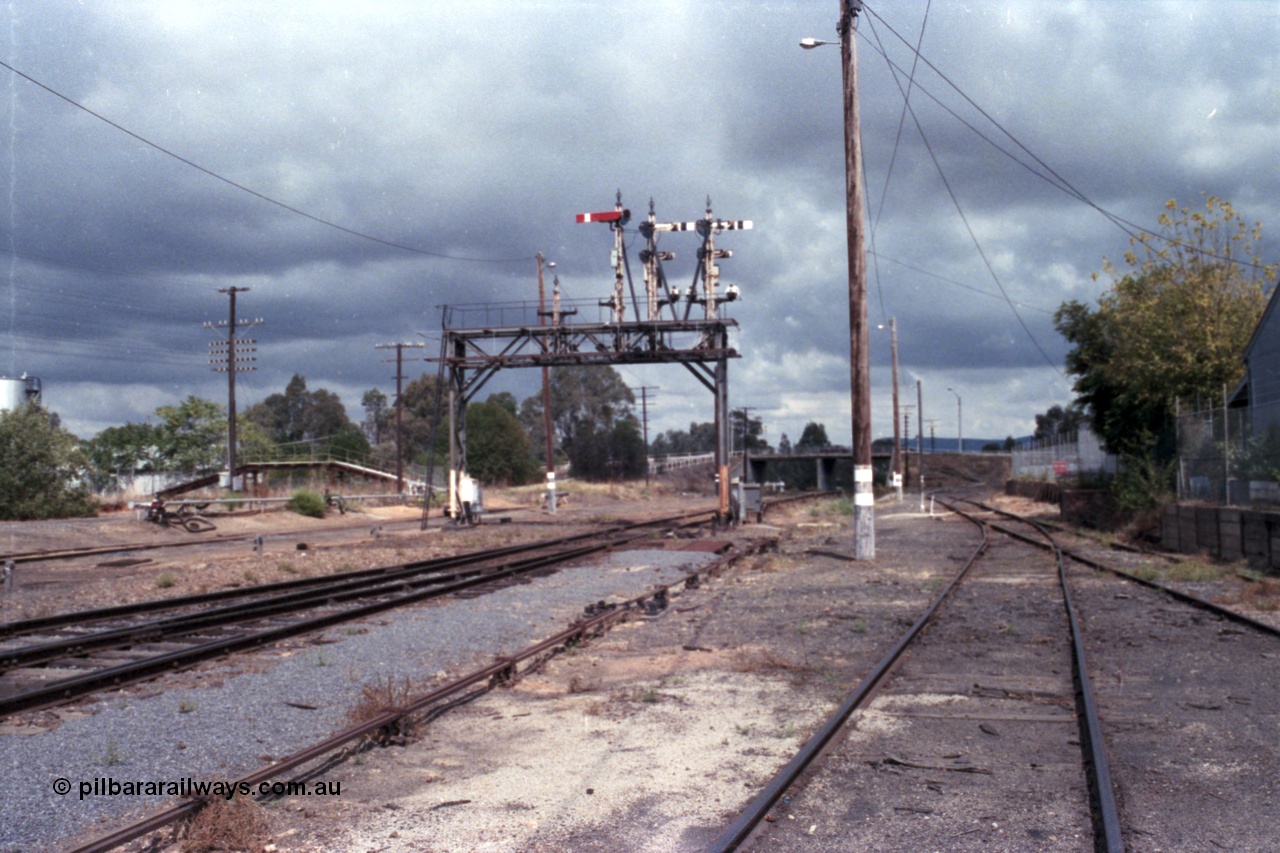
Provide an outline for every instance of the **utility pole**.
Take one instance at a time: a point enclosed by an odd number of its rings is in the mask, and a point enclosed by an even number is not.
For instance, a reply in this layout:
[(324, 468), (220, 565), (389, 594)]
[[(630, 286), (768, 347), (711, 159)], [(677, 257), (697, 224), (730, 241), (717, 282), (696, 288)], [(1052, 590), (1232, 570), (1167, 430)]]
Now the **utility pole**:
[(750, 474), (751, 474), (748, 444), (750, 428), (750, 421), (749, 414), (753, 407), (743, 407), (735, 411), (740, 411), (742, 415), (743, 445), (742, 444), (743, 456), (743, 483), (750, 483), (751, 479)]
[(923, 458), (923, 420), (922, 387), (921, 380), (917, 380), (917, 439), (918, 445), (917, 450), (920, 490), (920, 509), (923, 510), (924, 504), (925, 480)]
[(853, 462), (854, 468), (854, 560), (875, 559), (874, 508), (870, 395), (870, 376), (866, 295), (866, 258), (863, 243), (863, 199), (861, 181), (863, 169), (860, 141), (860, 124), (857, 79), (855, 27), (857, 13), (862, 9), (861, 0), (840, 0), (840, 33), (844, 91), (846, 200), (850, 327)]
[(235, 490), (237, 463), (237, 448), (235, 377), (237, 372), (248, 372), (257, 368), (246, 363), (256, 361), (256, 357), (248, 354), (256, 352), (256, 340), (236, 340), (236, 332), (238, 328), (260, 325), (264, 322), (261, 318), (236, 321), (236, 293), (248, 292), (249, 288), (228, 287), (217, 290), (229, 296), (229, 321), (215, 323), (205, 322), (202, 326), (207, 329), (227, 329), (227, 340), (212, 341), (209, 345), (210, 357), (209, 362), (214, 372), (227, 372), (228, 379), (228, 488)]
[[(552, 429), (551, 396), (550, 391), (549, 368), (545, 362), (541, 367), (545, 468), (548, 510), (554, 514), (557, 510), (554, 451), (554, 441)], [(540, 251), (536, 256), (537, 268), (539, 309), (539, 326), (546, 325), (548, 314), (545, 306), (544, 257)], [(553, 324), (559, 324), (559, 290), (557, 277), (555, 297), (556, 307), (552, 313)], [(542, 351), (544, 355), (548, 352), (546, 338), (542, 337)], [(555, 262), (550, 262), (548, 267), (555, 269)]]
[(910, 460), (909, 448), (910, 442), (910, 414), (915, 409), (914, 405), (908, 404), (903, 406), (902, 417), (902, 458), (904, 470), (903, 473), (903, 482), (911, 477), (909, 468)]
[(962, 400), (960, 395), (952, 388), (948, 386), (947, 390), (954, 394), (957, 399), (958, 436), (959, 445), (958, 452), (963, 454), (963, 436), (962, 413)]
[(646, 487), (650, 487), (649, 444), (647, 410), (648, 396), (647, 391), (653, 391), (660, 390), (659, 386), (642, 386), (636, 390), (639, 390), (642, 400), (642, 417), (646, 482)]
[(930, 454), (936, 454), (936, 435), (935, 433), (936, 425), (939, 419), (926, 419), (930, 427)]
[[(414, 343), (399, 342), (375, 345), (375, 349), (389, 349), (393, 348), (397, 351), (395, 361), (396, 366), (395, 427), (396, 463), (396, 474), (397, 494), (401, 494), (403, 490), (402, 415), (403, 411), (402, 394), (402, 381), (404, 377), (402, 368), (403, 360), (403, 349), (408, 348), (424, 348), (424, 343)], [(384, 359), (383, 363), (390, 363), (391, 359)]]
[(898, 340), (896, 322), (896, 318), (891, 316), (889, 322), (891, 341), (892, 367), (892, 391), (894, 436), (893, 477), (898, 501), (901, 502), (903, 497), (903, 465), (901, 435), (899, 429), (899, 373)]

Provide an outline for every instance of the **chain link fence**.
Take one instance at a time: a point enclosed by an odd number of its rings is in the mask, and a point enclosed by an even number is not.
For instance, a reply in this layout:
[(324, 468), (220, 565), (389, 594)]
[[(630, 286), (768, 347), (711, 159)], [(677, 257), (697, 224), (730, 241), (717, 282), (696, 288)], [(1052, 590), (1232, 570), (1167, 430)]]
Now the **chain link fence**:
[(1270, 405), (1234, 408), (1223, 406), (1180, 412), (1177, 418), (1177, 489), (1179, 499), (1231, 505), (1280, 505), (1280, 403)]

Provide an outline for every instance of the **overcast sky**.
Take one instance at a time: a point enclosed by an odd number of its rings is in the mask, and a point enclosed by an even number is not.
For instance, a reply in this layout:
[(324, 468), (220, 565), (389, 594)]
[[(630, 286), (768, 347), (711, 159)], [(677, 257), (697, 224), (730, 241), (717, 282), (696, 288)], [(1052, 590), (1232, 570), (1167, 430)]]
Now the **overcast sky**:
[[(608, 227), (574, 222), (575, 213), (612, 209), (617, 190), (639, 222), (653, 198), (659, 221), (699, 219), (709, 195), (718, 218), (754, 220), (754, 230), (723, 235), (723, 281), (740, 284), (729, 401), (763, 418), (771, 443), (816, 419), (836, 442), (849, 442), (848, 325), (840, 50), (800, 50), (800, 37), (836, 38), (837, 1), (823, 2), (217, 2), (10, 2), (0, 32), (2, 61), (56, 93), (0, 68), (0, 374), (40, 376), (47, 404), (82, 438), (194, 395), (226, 402), (225, 377), (208, 369), (206, 322), (226, 319), (228, 286), (251, 288), (237, 298), (240, 317), (259, 317), (257, 369), (237, 382), (242, 406), (282, 390), (293, 373), (339, 394), (356, 420), (363, 390), (395, 390), (382, 342), (419, 341), (435, 352), (441, 305), (536, 299), (535, 252), (555, 261), (566, 296), (596, 300), (610, 292)], [(1168, 198), (1196, 207), (1215, 194), (1264, 224), (1267, 261), (1280, 260), (1280, 2), (932, 2), (880, 0), (859, 17), (861, 117), (875, 255), (869, 265), (875, 435), (892, 433), (887, 317), (898, 319), (903, 393), (913, 405), (917, 379), (939, 435), (955, 435), (959, 393), (966, 437), (993, 438), (1031, 433), (1036, 413), (1072, 399), (1051, 314), (1065, 299), (1094, 300), (1108, 284), (1090, 275), (1126, 250), (1128, 236), (1104, 216), (984, 141), (946, 109), (1034, 165), (974, 104), (1093, 205), (1151, 229)], [(681, 366), (621, 369), (628, 384), (655, 386), (650, 432), (713, 419), (712, 396)], [(695, 265), (696, 236), (666, 235), (669, 280), (688, 283)], [(525, 397), (537, 391), (538, 371), (507, 371), (485, 388)], [(923, 29), (912, 104), (932, 156), (909, 114), (899, 133), (906, 79)], [(393, 247), (312, 220), (279, 205), (418, 252)]]

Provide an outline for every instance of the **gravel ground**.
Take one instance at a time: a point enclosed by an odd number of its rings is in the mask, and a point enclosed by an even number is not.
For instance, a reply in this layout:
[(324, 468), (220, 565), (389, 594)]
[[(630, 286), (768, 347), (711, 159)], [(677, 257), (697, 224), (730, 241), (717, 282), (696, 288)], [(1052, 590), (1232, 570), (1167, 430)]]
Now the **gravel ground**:
[[(935, 519), (889, 501), (877, 510), (877, 560), (855, 565), (840, 556), (851, 551), (847, 518), (805, 505), (771, 516), (761, 531), (782, 535), (781, 553), (756, 560), (679, 597), (659, 619), (627, 623), (577, 653), (559, 657), (509, 690), (494, 691), (431, 722), (419, 743), (367, 753), (325, 771), (324, 778), (342, 783), (341, 798), (290, 798), (266, 807), (269, 840), (278, 851), (589, 851), (701, 849), (884, 651), (970, 551), (976, 535), (966, 524)], [(164, 682), (141, 686), (68, 715), (55, 734), (0, 737), (0, 851), (65, 849), (70, 836), (93, 836), (122, 824), (131, 810), (148, 811), (161, 801), (122, 797), (78, 798), (78, 782), (104, 776), (118, 779), (230, 779), (338, 729), (361, 688), (379, 676), (430, 677), (469, 669), (564, 627), (588, 600), (636, 594), (697, 555), (629, 551), (591, 569), (575, 569), (488, 596), (369, 621), (364, 634), (329, 631), (330, 643), (296, 642)], [(1208, 579), (1168, 579), (1271, 615), (1278, 596), (1226, 571)], [(1206, 725), (1214, 725), (1242, 696), (1251, 700), (1259, 732), (1274, 731), (1273, 703), (1233, 687), (1224, 701), (1195, 701)], [(1176, 738), (1206, 729), (1170, 727), (1168, 742), (1136, 745), (1133, 766), (1201, 767), (1178, 758)], [(1256, 762), (1230, 762), (1228, 725), (1214, 738), (1215, 767), (1256, 768)], [(1178, 671), (1177, 632), (1152, 631), (1171, 658), (1157, 666)], [(831, 849), (805, 827), (779, 834), (815, 850)], [(1188, 784), (1178, 808), (1191, 817), (1206, 806)], [(1165, 567), (1095, 546), (1103, 561)], [(58, 798), (50, 788), (58, 776), (73, 781), (72, 794)], [(1176, 698), (1145, 726), (1183, 713)], [(1112, 596), (1120, 620), (1136, 599)], [(1209, 843), (1232, 843), (1217, 820)], [(1021, 808), (1019, 790), (1008, 790), (1008, 810)], [(1228, 786), (1214, 786), (1210, 798), (1233, 796)], [(876, 849), (910, 849), (885, 837)], [(1242, 786), (1263, 769), (1233, 775)], [(1236, 634), (1211, 641), (1223, 652)], [(569, 588), (589, 576), (593, 591)], [(1261, 651), (1261, 661), (1280, 660), (1280, 652)], [(1141, 849), (1177, 849), (1161, 840)], [(449, 654), (462, 641), (471, 653)]]
[[(356, 703), (363, 687), (379, 677), (422, 681), (438, 675), (466, 671), (496, 656), (516, 651), (572, 622), (587, 602), (633, 597), (655, 584), (671, 582), (710, 555), (686, 552), (629, 551), (474, 599), (456, 599), (327, 633), (324, 643), (294, 642), (257, 655), (239, 656), (221, 666), (120, 692), (79, 708), (84, 714), (66, 714), (56, 731), (24, 737), (5, 737), (0, 769), (0, 851), (54, 850), (64, 848), (66, 838), (119, 825), (128, 813), (161, 805), (166, 797), (79, 796), (81, 783), (104, 777), (120, 781), (231, 780), (262, 765), (268, 757), (286, 755), (342, 727), (346, 711)], [(52, 790), (55, 779), (70, 780), (72, 793), (60, 797)], [(285, 703), (317, 707), (308, 711)]]

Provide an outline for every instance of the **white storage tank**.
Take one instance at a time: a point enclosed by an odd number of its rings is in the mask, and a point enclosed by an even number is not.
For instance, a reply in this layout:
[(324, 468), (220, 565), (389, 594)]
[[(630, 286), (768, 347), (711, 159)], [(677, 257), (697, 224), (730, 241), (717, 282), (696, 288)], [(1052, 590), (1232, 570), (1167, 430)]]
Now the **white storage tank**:
[(28, 376), (24, 373), (21, 377), (13, 378), (0, 376), (0, 410), (13, 410), (29, 402), (40, 403), (42, 385), (38, 378)]

